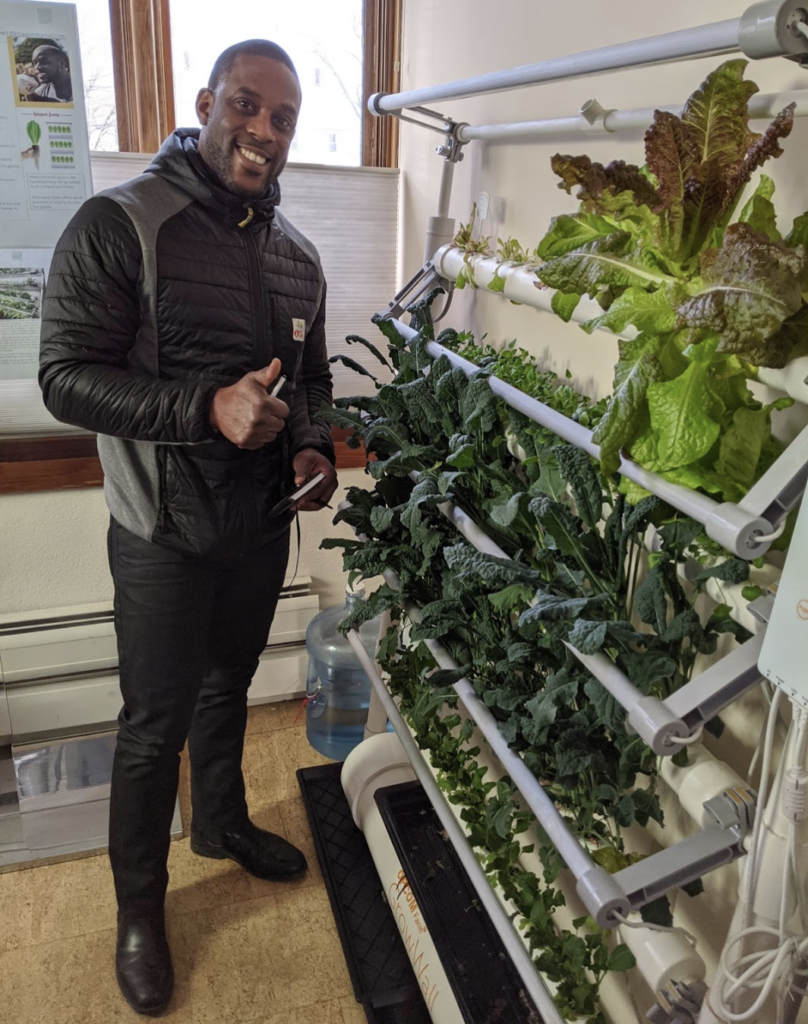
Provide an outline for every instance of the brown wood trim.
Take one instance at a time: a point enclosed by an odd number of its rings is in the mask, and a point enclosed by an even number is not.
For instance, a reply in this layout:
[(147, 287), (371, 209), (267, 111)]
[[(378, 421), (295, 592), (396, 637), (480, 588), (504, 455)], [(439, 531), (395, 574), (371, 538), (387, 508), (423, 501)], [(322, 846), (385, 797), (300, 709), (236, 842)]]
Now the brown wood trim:
[(346, 444), (346, 439), (352, 431), (332, 426), (331, 431), (332, 440), (334, 444), (337, 470), (357, 468), (365, 468), (367, 461), (367, 457), (364, 447), (352, 448)]
[(174, 130), (175, 120), (172, 61), (171, 52), (169, 0), (110, 0), (110, 9), (118, 133), (120, 151), (151, 153), (157, 152), (164, 138)]
[(398, 167), (399, 120), (393, 116), (376, 117), (367, 110), (367, 99), (376, 92), (399, 92), (400, 81), (402, 0), (364, 0), (363, 120), (362, 129), (362, 162), (364, 166), (383, 167)]
[(7, 462), (0, 463), (0, 494), (26, 493), (98, 486), (104, 481), (98, 457), (68, 459)]
[[(96, 439), (94, 435), (60, 437), (0, 439), (0, 494), (25, 493), (102, 486), (103, 474), (96, 452)], [(332, 438), (335, 448), (337, 469), (365, 468), (367, 459), (364, 448), (349, 448), (345, 441), (350, 431), (332, 428)]]
[(91, 458), (96, 456), (96, 436), (91, 434), (54, 437), (16, 438), (0, 438), (0, 463), (19, 462), (58, 461), (82, 458)]

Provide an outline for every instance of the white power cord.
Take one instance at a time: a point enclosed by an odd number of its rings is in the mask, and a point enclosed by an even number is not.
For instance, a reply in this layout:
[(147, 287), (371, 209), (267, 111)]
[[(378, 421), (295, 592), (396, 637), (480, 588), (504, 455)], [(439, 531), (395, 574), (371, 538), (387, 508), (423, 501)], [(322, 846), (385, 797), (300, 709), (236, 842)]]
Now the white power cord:
[[(727, 1022), (751, 1021), (763, 1008), (773, 992), (783, 993), (792, 986), (795, 978), (806, 973), (799, 967), (808, 952), (808, 937), (799, 938), (787, 932), (788, 914), (794, 892), (804, 927), (805, 913), (797, 862), (797, 843), (799, 823), (808, 817), (808, 774), (803, 767), (808, 746), (808, 712), (795, 704), (793, 725), (797, 730), (794, 765), (786, 771), (782, 760), (777, 773), (775, 788), (782, 783), (783, 799), (782, 812), (790, 822), (780, 899), (778, 927), (751, 925), (761, 857), (760, 840), (766, 809), (775, 728), (782, 691), (778, 688), (772, 701), (766, 727), (759, 799), (745, 882), (743, 929), (728, 942), (721, 956), (722, 975), (712, 996), (713, 1008)], [(734, 1011), (729, 1007), (738, 997), (751, 992), (757, 993), (752, 1003), (743, 1010)], [(769, 943), (769, 948), (743, 954), (743, 944), (748, 938)]]
[(617, 912), (613, 911), (611, 915), (623, 926), (640, 930), (647, 930), (664, 933), (677, 933), (683, 935), (694, 948), (697, 946), (697, 940), (695, 936), (685, 929), (679, 926), (666, 926), (643, 921), (633, 921), (626, 918)]

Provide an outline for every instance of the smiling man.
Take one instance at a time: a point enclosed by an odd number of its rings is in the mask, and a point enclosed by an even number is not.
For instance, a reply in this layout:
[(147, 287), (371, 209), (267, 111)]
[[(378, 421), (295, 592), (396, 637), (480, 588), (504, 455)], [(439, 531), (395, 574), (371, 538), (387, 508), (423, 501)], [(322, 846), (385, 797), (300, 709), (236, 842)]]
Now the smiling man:
[(32, 60), (39, 85), (32, 93), (31, 99), (49, 102), (58, 102), (67, 103), (73, 101), (71, 78), (67, 56), (59, 47), (48, 44), (42, 44), (33, 51)]
[(320, 472), (324, 478), (297, 506), (303, 511), (321, 509), (337, 487), (330, 431), (314, 415), (332, 396), (325, 342), (325, 284), (316, 250), (278, 211), (279, 185), (302, 101), (298, 79), (289, 56), (272, 42), (253, 40), (226, 49), (196, 100), (201, 129), (180, 129), (170, 136), (144, 175), (87, 201), (66, 229), (53, 258), (43, 311), (40, 381), (46, 405), (57, 419), (97, 432), (111, 519), (108, 541), (123, 699), (110, 798), (109, 851), (119, 909), (116, 972), (123, 995), (137, 1012), (156, 1016), (168, 1008), (174, 977), (164, 923), (169, 837), (178, 784), (179, 755), (188, 739), (193, 810), (190, 847), (199, 856), (233, 860), (259, 879), (292, 879), (307, 868), (304, 857), (294, 846), (250, 822), (241, 767), (247, 691), (267, 636), (286, 570), (291, 512), (273, 513), (281, 497)]

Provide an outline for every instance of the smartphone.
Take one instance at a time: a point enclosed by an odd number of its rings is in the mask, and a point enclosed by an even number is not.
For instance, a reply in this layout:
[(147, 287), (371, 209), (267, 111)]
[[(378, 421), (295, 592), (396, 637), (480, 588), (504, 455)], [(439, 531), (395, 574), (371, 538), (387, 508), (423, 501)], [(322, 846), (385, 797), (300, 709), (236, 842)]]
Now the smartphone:
[(297, 490), (291, 493), (285, 497), (273, 507), (269, 513), (269, 518), (274, 518), (283, 514), (295, 503), (301, 499), (321, 482), (325, 477), (324, 472), (320, 472), (307, 481)]

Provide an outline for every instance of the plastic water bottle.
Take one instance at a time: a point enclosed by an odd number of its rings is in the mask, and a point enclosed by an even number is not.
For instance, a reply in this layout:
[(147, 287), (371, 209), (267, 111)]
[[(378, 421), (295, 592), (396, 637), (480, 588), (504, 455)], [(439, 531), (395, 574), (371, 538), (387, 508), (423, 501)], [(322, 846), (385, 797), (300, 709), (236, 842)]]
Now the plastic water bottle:
[[(306, 729), (308, 742), (324, 756), (341, 761), (362, 741), (370, 703), (371, 684), (346, 636), (337, 631), (337, 627), (346, 617), (355, 603), (364, 599), (362, 588), (354, 590), (347, 588), (345, 605), (327, 608), (310, 621), (306, 634), (306, 644), (309, 660), (307, 684)], [(380, 620), (376, 618), (363, 624), (358, 631), (365, 649), (374, 658)]]

